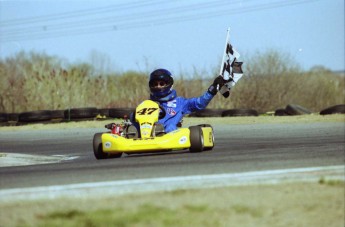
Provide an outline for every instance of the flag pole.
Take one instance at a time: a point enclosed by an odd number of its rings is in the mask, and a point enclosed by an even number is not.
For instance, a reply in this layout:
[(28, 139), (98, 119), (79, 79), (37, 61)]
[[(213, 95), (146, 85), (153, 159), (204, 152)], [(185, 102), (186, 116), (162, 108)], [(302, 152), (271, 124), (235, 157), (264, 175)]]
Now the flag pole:
[(228, 75), (224, 76), (226, 75), (223, 75), (223, 70), (224, 64), (226, 53), (228, 43), (230, 30), (230, 26), (227, 30), (227, 34), (225, 43), (225, 47), (224, 50), (221, 64), (220, 68), (219, 75), (222, 75), (224, 79), (225, 80), (229, 80), (229, 76)]

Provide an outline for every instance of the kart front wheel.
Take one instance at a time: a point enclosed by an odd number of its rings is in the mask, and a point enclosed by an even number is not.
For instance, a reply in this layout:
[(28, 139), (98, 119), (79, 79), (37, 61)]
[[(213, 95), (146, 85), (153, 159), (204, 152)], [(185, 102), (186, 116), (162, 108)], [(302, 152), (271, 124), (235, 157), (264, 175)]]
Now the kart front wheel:
[(201, 127), (197, 126), (191, 126), (190, 128), (189, 126), (190, 134), (190, 141), (191, 145), (189, 150), (193, 153), (202, 152), (204, 148), (204, 142), (203, 133)]
[(104, 152), (103, 153), (102, 142), (102, 133), (97, 133), (94, 135), (93, 142), (93, 146), (94, 154), (97, 160), (98, 159), (104, 159), (108, 158), (108, 154)]

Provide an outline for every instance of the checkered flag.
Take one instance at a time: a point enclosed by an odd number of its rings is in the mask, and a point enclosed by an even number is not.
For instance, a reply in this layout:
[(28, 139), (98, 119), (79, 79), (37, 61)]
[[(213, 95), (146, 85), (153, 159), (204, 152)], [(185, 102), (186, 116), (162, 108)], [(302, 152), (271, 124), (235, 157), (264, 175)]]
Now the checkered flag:
[(229, 39), (229, 35), (230, 29), (228, 29), (227, 32), (226, 44), (219, 75), (221, 75), (224, 79), (226, 81), (224, 85), (220, 89), (220, 93), (226, 98), (230, 96), (230, 91), (231, 89), (238, 81), (243, 75), (242, 66), (243, 62), (238, 62), (237, 60), (240, 56), (240, 55), (233, 47), (230, 43)]

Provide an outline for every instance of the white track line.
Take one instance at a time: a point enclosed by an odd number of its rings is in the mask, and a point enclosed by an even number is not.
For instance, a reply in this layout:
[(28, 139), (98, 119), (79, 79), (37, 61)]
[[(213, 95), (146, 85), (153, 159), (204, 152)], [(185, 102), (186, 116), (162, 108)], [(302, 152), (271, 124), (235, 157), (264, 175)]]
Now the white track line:
[(24, 188), (6, 189), (0, 190), (0, 201), (21, 200), (30, 199), (53, 199), (59, 197), (97, 197), (100, 195), (121, 195), (129, 193), (136, 193), (160, 191), (168, 191), (180, 189), (203, 188), (241, 185), (264, 184), (272, 184), (284, 182), (307, 181), (314, 181), (316, 182), (322, 178), (335, 179), (344, 181), (345, 166), (333, 166), (289, 169), (258, 171), (239, 173), (220, 174), (187, 176), (154, 178), (127, 180), (75, 184)]
[(33, 155), (29, 154), (11, 153), (5, 153), (1, 152), (0, 155), (0, 167), (18, 166), (35, 165), (53, 163), (58, 163), (64, 161), (68, 161), (73, 160), (79, 158), (79, 156), (56, 155), (50, 155), (52, 156), (46, 155)]

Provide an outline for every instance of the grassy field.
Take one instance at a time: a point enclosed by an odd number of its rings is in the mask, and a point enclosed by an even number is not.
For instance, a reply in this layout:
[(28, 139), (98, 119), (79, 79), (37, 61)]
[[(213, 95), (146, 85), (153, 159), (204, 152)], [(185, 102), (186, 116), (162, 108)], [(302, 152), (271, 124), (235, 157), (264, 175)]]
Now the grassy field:
[[(278, 226), (344, 227), (344, 181), (337, 181), (324, 179), (314, 182), (302, 182), (240, 186), (206, 189), (199, 189), (164, 191), (152, 193), (143, 193), (104, 197), (77, 199), (54, 199), (46, 200), (5, 202), (0, 204), (0, 227), (23, 226), (79, 226), (83, 227), (100, 226), (121, 226), (125, 227), (140, 226), (144, 227), (153, 226), (236, 226), (253, 226), (257, 227)], [(312, 115), (281, 117), (266, 116), (254, 117), (204, 118), (185, 118), (184, 122), (186, 126), (208, 121), (214, 125), (221, 124), (272, 124), (324, 122), (336, 122), (345, 123), (345, 115), (330, 115), (322, 116)], [(100, 121), (94, 121), (64, 123), (60, 124), (36, 124), (17, 127), (1, 127), (0, 131), (59, 129), (101, 127), (112, 120)]]
[(253, 226), (257, 227), (278, 226), (290, 226), (340, 227), (344, 226), (344, 182), (336, 181), (321, 181), (310, 183), (298, 183), (231, 187), (195, 190), (177, 190), (169, 192), (134, 194), (94, 199), (73, 200), (69, 199), (51, 200), (31, 202), (21, 202), (1, 204), (0, 225), (5, 227), (16, 226), (83, 226), (87, 227), (92, 226), (148, 226), (187, 226)]

